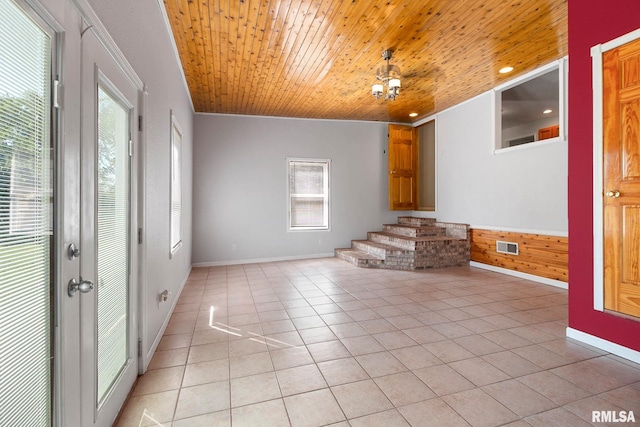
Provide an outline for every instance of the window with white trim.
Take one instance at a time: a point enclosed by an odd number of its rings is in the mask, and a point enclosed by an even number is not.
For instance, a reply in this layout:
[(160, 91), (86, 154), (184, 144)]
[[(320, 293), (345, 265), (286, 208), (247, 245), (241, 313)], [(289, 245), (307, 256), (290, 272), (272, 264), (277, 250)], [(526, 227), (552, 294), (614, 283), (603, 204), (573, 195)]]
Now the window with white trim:
[(509, 150), (515, 147), (522, 148), (541, 141), (550, 142), (565, 141), (566, 129), (566, 87), (565, 83), (566, 75), (565, 59), (561, 59), (510, 81), (495, 88), (495, 151)]
[(288, 188), (288, 231), (313, 230), (329, 230), (329, 197), (330, 159), (287, 158)]
[(170, 184), (171, 188), (170, 193), (170, 222), (171, 250), (170, 254), (173, 255), (182, 245), (181, 223), (182, 201), (181, 163), (182, 153), (182, 132), (174, 114), (172, 112), (171, 117), (171, 179)]

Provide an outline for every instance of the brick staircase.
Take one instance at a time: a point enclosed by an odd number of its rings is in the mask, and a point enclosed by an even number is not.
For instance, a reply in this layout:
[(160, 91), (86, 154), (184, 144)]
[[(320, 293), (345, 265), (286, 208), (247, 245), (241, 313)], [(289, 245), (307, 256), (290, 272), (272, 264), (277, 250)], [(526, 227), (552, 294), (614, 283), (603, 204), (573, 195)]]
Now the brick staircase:
[(432, 218), (421, 218), (400, 216), (397, 224), (384, 224), (381, 232), (367, 232), (367, 240), (353, 240), (351, 248), (335, 249), (335, 256), (345, 260), (359, 267), (404, 270), (411, 270), (452, 266), (468, 265), (470, 257), (470, 236), (469, 225), (439, 222)]

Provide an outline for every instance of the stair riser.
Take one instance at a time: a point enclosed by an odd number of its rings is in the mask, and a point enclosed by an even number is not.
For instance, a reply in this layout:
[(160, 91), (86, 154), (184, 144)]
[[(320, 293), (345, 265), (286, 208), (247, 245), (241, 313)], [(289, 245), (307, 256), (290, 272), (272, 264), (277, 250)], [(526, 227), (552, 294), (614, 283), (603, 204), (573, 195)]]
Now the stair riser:
[(335, 256), (348, 262), (358, 267), (365, 268), (384, 268), (384, 260), (366, 260), (360, 259), (356, 257), (350, 256), (347, 252), (335, 251)]
[(414, 217), (400, 216), (402, 217), (398, 217), (398, 224), (404, 224), (418, 226), (425, 226), (434, 224), (437, 220), (433, 218), (418, 218)]
[(409, 250), (399, 249), (401, 248), (394, 249), (390, 249), (380, 248), (372, 245), (368, 245), (365, 241), (352, 241), (352, 248), (368, 253), (372, 255), (380, 257), (385, 259), (385, 261), (390, 257), (406, 257), (413, 258), (413, 251)]
[(385, 268), (389, 269), (398, 270), (415, 270), (415, 261), (414, 257), (400, 256), (389, 256), (385, 261)]
[(409, 250), (415, 250), (416, 242), (404, 239), (400, 236), (396, 237), (389, 236), (373, 232), (367, 233), (369, 240), (379, 243), (396, 246), (400, 249)]
[(449, 223), (436, 223), (435, 226), (443, 228), (445, 231), (445, 235), (456, 238), (470, 240), (470, 231), (469, 227), (465, 224)]
[(386, 251), (383, 248), (379, 248), (368, 244), (362, 241), (352, 241), (352, 248), (366, 252), (373, 255), (385, 258)]
[(446, 230), (444, 228), (436, 227), (424, 227), (418, 228), (408, 227), (404, 227), (400, 225), (383, 225), (383, 231), (390, 233), (401, 235), (401, 236), (414, 237), (440, 236), (446, 234)]
[(432, 242), (415, 251), (395, 251), (392, 255), (389, 250), (385, 259), (385, 268), (391, 269), (410, 270), (426, 268), (432, 268), (452, 266), (468, 265), (470, 252), (468, 242), (460, 241), (438, 241)]
[(426, 244), (417, 249), (415, 253), (415, 268), (432, 268), (452, 266), (467, 265), (470, 259), (470, 245), (468, 241), (460, 240), (452, 240), (448, 241), (443, 241), (425, 242)]

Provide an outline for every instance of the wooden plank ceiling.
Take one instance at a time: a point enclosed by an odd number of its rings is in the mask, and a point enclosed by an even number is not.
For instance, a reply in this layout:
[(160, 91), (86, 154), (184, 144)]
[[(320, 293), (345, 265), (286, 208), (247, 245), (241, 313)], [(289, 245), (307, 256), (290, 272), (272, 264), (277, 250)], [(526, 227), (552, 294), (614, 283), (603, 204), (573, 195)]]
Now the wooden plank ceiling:
[[(165, 5), (196, 111), (201, 112), (315, 118), (412, 122), (476, 96), (507, 80), (567, 55), (567, 0), (295, 0), (164, 0)], [(384, 63), (381, 54), (386, 48), (394, 51), (391, 63), (400, 66), (403, 75), (400, 96), (394, 101), (376, 100), (371, 94), (371, 85), (376, 82), (375, 70)], [(516, 70), (505, 77), (497, 71), (508, 64)], [(411, 112), (419, 113), (416, 118), (408, 117)]]

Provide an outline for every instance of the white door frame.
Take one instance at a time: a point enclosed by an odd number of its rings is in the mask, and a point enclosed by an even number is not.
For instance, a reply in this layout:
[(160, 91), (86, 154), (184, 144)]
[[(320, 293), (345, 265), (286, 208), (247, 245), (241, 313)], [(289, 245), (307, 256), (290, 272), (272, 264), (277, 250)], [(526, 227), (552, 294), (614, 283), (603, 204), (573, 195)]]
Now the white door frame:
[(603, 68), (603, 62), (602, 58), (604, 53), (640, 38), (640, 29), (638, 29), (605, 43), (596, 45), (591, 48), (592, 64), (593, 118), (593, 226), (594, 261), (593, 268), (594, 279), (593, 284), (594, 310), (604, 312), (604, 236), (603, 199), (604, 191), (603, 184), (604, 176), (603, 163), (604, 159), (603, 150)]
[[(121, 68), (131, 82), (138, 90), (138, 116), (134, 121), (134, 131), (138, 132), (137, 138), (138, 142), (134, 147), (134, 163), (135, 167), (132, 171), (132, 183), (137, 189), (137, 197), (131, 200), (137, 203), (137, 229), (132, 231), (136, 239), (141, 238), (137, 245), (136, 255), (138, 259), (138, 274), (137, 278), (138, 286), (138, 302), (134, 314), (138, 320), (138, 339), (140, 348), (145, 349), (140, 340), (147, 336), (146, 306), (143, 302), (143, 297), (146, 293), (146, 240), (143, 235), (146, 228), (146, 123), (143, 119), (146, 115), (147, 87), (137, 74), (104, 26), (95, 12), (86, 0), (63, 0), (72, 3), (80, 13), (85, 26), (91, 26), (91, 30)], [(138, 373), (143, 375), (150, 361), (146, 352), (142, 351), (139, 354), (139, 362)]]
[[(97, 408), (94, 389), (85, 390), (95, 379), (96, 360), (82, 360), (83, 355), (93, 354), (95, 348), (87, 347), (87, 342), (81, 342), (81, 357), (82, 375), (81, 389), (86, 388), (81, 397), (83, 425), (95, 422), (99, 425), (109, 425), (117, 414), (129, 391), (128, 384), (132, 384), (142, 365), (139, 353), (141, 292), (138, 281), (142, 273), (139, 269), (138, 263), (140, 252), (138, 241), (139, 198), (138, 185), (142, 180), (139, 174), (139, 158), (140, 134), (137, 129), (141, 101), (143, 97), (143, 85), (132, 70), (119, 61), (119, 55), (110, 50), (105, 41), (108, 37), (96, 30), (96, 21), (87, 22), (84, 16), (82, 50), (82, 78), (81, 102), (83, 112), (81, 120), (82, 136), (81, 146), (90, 151), (80, 157), (83, 164), (90, 164), (97, 154), (97, 146), (91, 145), (95, 139), (96, 125), (95, 121), (96, 95), (97, 85), (101, 86), (122, 102), (127, 103), (130, 137), (131, 143), (129, 179), (130, 186), (129, 201), (129, 275), (130, 302), (128, 313), (131, 324), (128, 337), (129, 360), (125, 366), (124, 376), (120, 376), (107, 396), (112, 395), (117, 386), (119, 396), (111, 397)], [(96, 201), (97, 193), (94, 168), (89, 167), (87, 171), (82, 173), (82, 181), (93, 187), (82, 190), (83, 195), (89, 197), (87, 201), (81, 201), (82, 216), (91, 220), (81, 225), (82, 234), (93, 238), (82, 238), (86, 253), (89, 253), (89, 258), (81, 259), (81, 275), (91, 271), (89, 279), (94, 280), (97, 273), (96, 228)], [(95, 336), (95, 324), (87, 328), (81, 327), (81, 337)], [(83, 299), (80, 313), (81, 319), (89, 313), (95, 309), (90, 307), (86, 314), (82, 304), (92, 301), (90, 297), (78, 296)], [(120, 92), (121, 89), (130, 92), (128, 96)], [(87, 318), (82, 320), (85, 327)]]
[[(136, 255), (138, 259), (138, 288), (137, 297), (138, 301), (134, 314), (138, 320), (138, 345), (144, 348), (140, 341), (146, 336), (147, 326), (146, 306), (143, 302), (143, 297), (146, 293), (146, 240), (144, 236), (146, 225), (146, 141), (145, 121), (141, 119), (146, 117), (146, 110), (147, 88), (135, 71), (106, 29), (95, 12), (86, 0), (63, 0), (72, 3), (80, 13), (86, 26), (90, 26), (97, 38), (118, 64), (131, 82), (138, 90), (138, 111), (139, 117), (134, 119), (134, 131), (138, 132), (137, 138), (138, 142), (134, 147), (134, 163), (135, 167), (132, 171), (132, 183), (137, 189), (137, 198), (131, 200), (137, 204), (137, 228), (141, 231), (143, 239), (137, 245)], [(139, 355), (139, 364), (138, 373), (143, 375), (148, 365), (147, 355), (143, 350)], [(132, 230), (133, 234), (138, 238), (138, 230)]]

